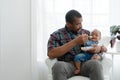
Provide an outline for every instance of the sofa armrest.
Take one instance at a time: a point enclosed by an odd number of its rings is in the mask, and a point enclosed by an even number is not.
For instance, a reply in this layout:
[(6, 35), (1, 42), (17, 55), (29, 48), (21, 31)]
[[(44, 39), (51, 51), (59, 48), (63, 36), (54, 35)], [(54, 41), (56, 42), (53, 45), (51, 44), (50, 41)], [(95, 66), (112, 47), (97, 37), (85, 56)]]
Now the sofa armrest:
[(111, 59), (106, 57), (107, 56), (104, 56), (102, 61), (101, 62), (103, 66), (103, 71), (104, 75), (109, 75), (110, 71), (110, 70), (112, 67), (112, 60)]
[(50, 73), (52, 73), (51, 69), (52, 69), (53, 66), (57, 61), (56, 57), (55, 59), (46, 58), (48, 59), (45, 60), (45, 64), (46, 63)]

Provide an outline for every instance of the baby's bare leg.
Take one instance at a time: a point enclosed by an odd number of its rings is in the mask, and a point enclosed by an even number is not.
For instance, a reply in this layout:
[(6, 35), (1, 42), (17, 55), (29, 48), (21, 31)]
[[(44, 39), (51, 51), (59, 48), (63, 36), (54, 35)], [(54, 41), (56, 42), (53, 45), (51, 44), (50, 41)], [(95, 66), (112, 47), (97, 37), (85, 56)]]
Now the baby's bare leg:
[(75, 62), (76, 69), (74, 73), (76, 74), (80, 74), (80, 69), (81, 63), (77, 62)]

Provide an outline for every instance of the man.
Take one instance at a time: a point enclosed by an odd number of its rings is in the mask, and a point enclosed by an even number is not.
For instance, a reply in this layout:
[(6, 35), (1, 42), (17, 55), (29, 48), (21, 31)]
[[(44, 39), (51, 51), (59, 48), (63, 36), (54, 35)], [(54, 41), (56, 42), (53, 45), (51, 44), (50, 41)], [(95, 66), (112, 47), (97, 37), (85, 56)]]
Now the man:
[[(74, 56), (80, 53), (81, 53), (81, 45), (82, 47), (87, 40), (88, 40), (88, 35), (91, 33), (88, 30), (82, 29), (82, 16), (78, 11), (74, 10), (69, 10), (71, 11), (68, 11), (65, 17), (66, 21), (66, 23), (65, 27), (58, 30), (51, 34), (50, 38), (48, 42), (48, 57), (52, 59), (57, 58), (58, 60), (54, 65), (52, 68), (52, 70), (53, 80), (66, 80), (71, 77), (74, 76), (75, 67), (73, 62)], [(89, 60), (81, 65), (81, 75), (85, 76), (90, 77), (90, 80), (104, 80), (103, 77), (102, 69), (102, 65), (101, 65), (100, 61), (94, 60)], [(101, 49), (99, 46), (95, 46), (95, 48), (96, 49), (92, 50), (87, 51), (91, 53), (96, 53), (100, 52), (100, 48)]]

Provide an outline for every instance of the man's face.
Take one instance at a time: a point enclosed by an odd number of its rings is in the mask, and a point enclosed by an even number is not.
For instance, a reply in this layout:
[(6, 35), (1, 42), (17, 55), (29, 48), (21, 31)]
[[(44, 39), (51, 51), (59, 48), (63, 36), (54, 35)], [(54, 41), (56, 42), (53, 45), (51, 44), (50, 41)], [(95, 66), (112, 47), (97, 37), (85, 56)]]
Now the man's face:
[(79, 32), (82, 28), (82, 18), (79, 18), (75, 17), (74, 20), (75, 21), (71, 24), (70, 22), (68, 27), (71, 31), (75, 32)]

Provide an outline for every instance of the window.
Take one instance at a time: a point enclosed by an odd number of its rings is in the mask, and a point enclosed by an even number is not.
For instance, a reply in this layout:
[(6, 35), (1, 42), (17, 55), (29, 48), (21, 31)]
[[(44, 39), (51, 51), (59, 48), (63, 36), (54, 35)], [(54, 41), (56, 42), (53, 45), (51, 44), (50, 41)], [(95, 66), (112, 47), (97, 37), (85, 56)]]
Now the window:
[[(109, 0), (39, 0), (38, 6), (39, 5), (38, 11), (38, 15), (41, 15), (37, 18), (40, 18), (40, 24), (38, 21), (38, 27), (41, 27), (37, 29), (41, 29), (42, 30), (38, 30), (38, 52), (37, 51), (38, 55), (38, 60), (41, 60), (41, 58), (46, 58), (47, 50), (47, 41), (51, 33), (59, 28), (61, 28), (65, 26), (65, 16), (66, 12), (72, 9), (75, 9), (81, 13), (83, 17), (83, 27), (89, 30), (91, 30), (95, 28), (96, 28), (102, 31), (102, 34), (107, 35), (109, 35), (109, 15), (110, 17), (109, 12)], [(42, 38), (42, 43), (39, 42), (40, 41), (39, 39)], [(40, 37), (39, 35), (40, 33), (41, 35)], [(42, 49), (39, 48), (41, 47)]]

